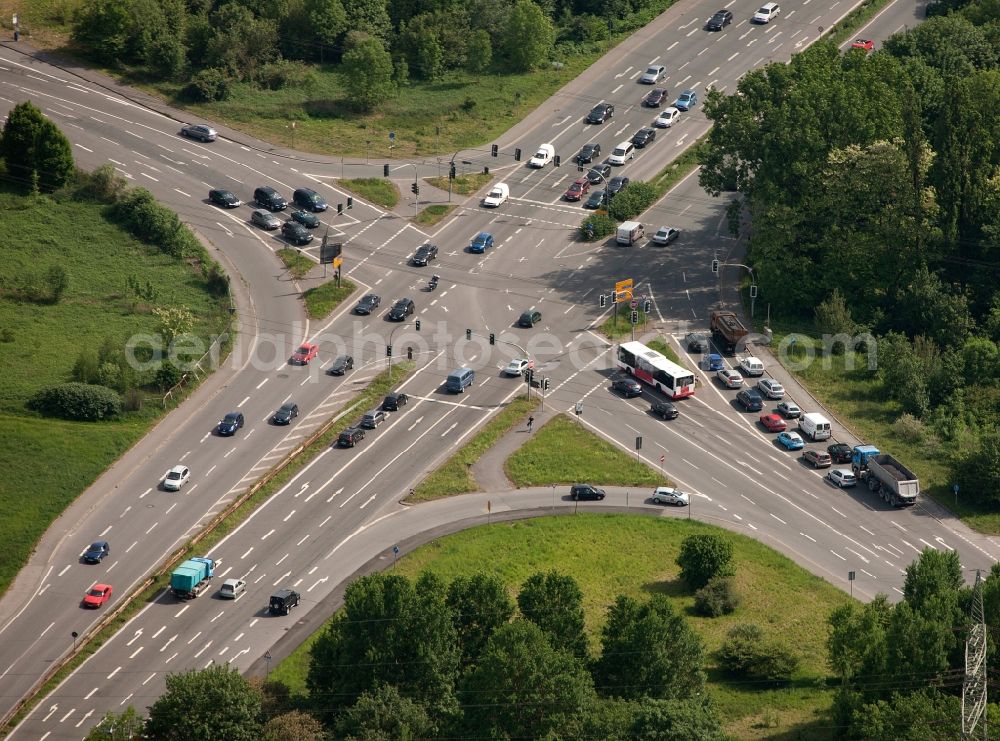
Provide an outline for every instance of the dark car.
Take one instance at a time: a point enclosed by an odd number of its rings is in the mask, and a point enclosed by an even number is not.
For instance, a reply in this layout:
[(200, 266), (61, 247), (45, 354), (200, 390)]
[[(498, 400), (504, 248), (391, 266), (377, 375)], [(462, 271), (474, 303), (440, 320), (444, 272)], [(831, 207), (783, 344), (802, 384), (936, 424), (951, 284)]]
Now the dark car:
[(309, 229), (318, 228), (320, 225), (320, 219), (314, 214), (301, 210), (297, 210), (289, 213), (290, 219)]
[(709, 341), (706, 335), (699, 333), (690, 333), (685, 336), (684, 342), (689, 351), (703, 353), (709, 351)]
[(325, 211), (328, 207), (327, 201), (314, 190), (307, 188), (301, 188), (295, 190), (293, 194), (293, 203), (303, 209), (309, 211), (318, 212)]
[(607, 196), (606, 191), (602, 189), (591, 191), (590, 196), (584, 204), (584, 207), (590, 209), (597, 209), (606, 204), (607, 200)]
[(532, 327), (541, 320), (541, 313), (534, 309), (523, 311), (518, 320), (518, 326), (528, 328)]
[(654, 401), (651, 405), (650, 412), (660, 417), (665, 420), (675, 419), (680, 414), (675, 404), (669, 401)]
[(355, 427), (349, 427), (341, 432), (338, 437), (338, 446), (343, 447), (353, 447), (365, 437), (365, 430)]
[(313, 235), (309, 233), (307, 229), (299, 223), (292, 221), (287, 221), (282, 224), (281, 231), (283, 237), (290, 242), (297, 245), (304, 245), (310, 243), (313, 239)]
[(630, 181), (629, 177), (623, 176), (617, 176), (609, 180), (607, 187), (607, 194), (609, 199), (613, 197), (627, 187)]
[(737, 400), (744, 408), (747, 412), (757, 412), (762, 410), (764, 402), (760, 393), (756, 389), (748, 388), (740, 391), (737, 395)]
[(396, 321), (403, 321), (408, 316), (413, 314), (415, 310), (414, 302), (411, 299), (403, 298), (396, 301), (387, 316), (389, 320)]
[(834, 463), (850, 463), (852, 460), (852, 447), (844, 443), (836, 443), (828, 446), (827, 451), (830, 455)]
[(655, 128), (649, 127), (644, 127), (634, 134), (631, 141), (638, 148), (643, 148), (652, 142), (656, 136), (656, 132)]
[(385, 396), (382, 405), (382, 409), (385, 411), (398, 411), (401, 407), (406, 405), (408, 401), (408, 397), (405, 393), (399, 392), (391, 392)]
[(333, 375), (343, 375), (349, 370), (354, 369), (354, 360), (352, 356), (348, 355), (342, 355), (337, 357), (327, 371), (328, 374)]
[(272, 417), (272, 422), (277, 425), (288, 425), (292, 419), (298, 416), (299, 410), (297, 403), (287, 402), (279, 408)]
[(587, 178), (592, 185), (606, 181), (612, 170), (611, 165), (605, 162), (593, 166), (587, 173)]
[(254, 201), (259, 205), (272, 211), (281, 211), (287, 209), (287, 201), (272, 187), (265, 186), (255, 189), (254, 194)]
[(375, 294), (368, 294), (363, 296), (355, 307), (354, 312), (360, 315), (369, 315), (380, 306), (380, 297)]
[(300, 593), (291, 589), (280, 589), (271, 596), (269, 602), (269, 612), (273, 614), (288, 615), (291, 609), (299, 605), (300, 601)]
[(582, 164), (591, 162), (600, 156), (601, 151), (601, 147), (599, 143), (588, 143), (583, 146), (577, 156), (577, 162)]
[(732, 13), (728, 10), (723, 9), (716, 12), (707, 22), (705, 28), (709, 31), (721, 31), (726, 26), (731, 24), (733, 17)]
[(632, 377), (628, 375), (623, 374), (612, 377), (611, 382), (611, 386), (612, 390), (617, 391), (627, 398), (639, 396), (642, 394), (642, 388), (640, 383)]
[(648, 107), (660, 107), (666, 100), (668, 92), (665, 88), (654, 88), (643, 98), (642, 105)]
[(436, 259), (438, 252), (438, 247), (430, 243), (425, 243), (418, 248), (412, 258), (412, 264), (415, 266), (426, 266), (432, 260)]
[(603, 500), (605, 497), (605, 491), (588, 484), (578, 484), (571, 487), (570, 496), (573, 500)]
[(105, 556), (110, 555), (110, 546), (108, 542), (103, 540), (99, 540), (92, 543), (83, 555), (83, 560), (87, 563), (95, 564), (101, 562)]
[(227, 208), (235, 208), (241, 206), (242, 202), (235, 194), (230, 191), (222, 189), (213, 189), (209, 191), (209, 198), (212, 203)]
[(203, 142), (208, 142), (215, 141), (217, 137), (217, 132), (209, 126), (200, 124), (194, 125), (185, 125), (181, 130), (181, 135), (187, 137), (201, 140)]
[(614, 106), (609, 103), (600, 103), (591, 110), (586, 119), (588, 123), (597, 124), (601, 124), (614, 116)]
[(227, 413), (218, 424), (217, 431), (220, 436), (231, 436), (239, 429), (243, 427), (245, 422), (243, 413), (238, 412)]

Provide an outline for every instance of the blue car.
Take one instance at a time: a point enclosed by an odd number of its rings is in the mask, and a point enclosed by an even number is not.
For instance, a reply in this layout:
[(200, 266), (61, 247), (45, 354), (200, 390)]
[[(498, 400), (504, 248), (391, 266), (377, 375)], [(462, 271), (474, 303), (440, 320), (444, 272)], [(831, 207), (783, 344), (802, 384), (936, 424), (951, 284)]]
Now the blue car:
[(706, 361), (708, 370), (713, 372), (725, 369), (725, 364), (720, 354), (708, 354)]
[(470, 252), (475, 253), (483, 253), (494, 244), (494, 238), (492, 234), (487, 232), (479, 232), (473, 239), (469, 248)]
[(795, 432), (789, 432), (781, 432), (777, 437), (777, 442), (783, 446), (787, 450), (801, 450), (805, 446), (803, 439)]
[(683, 111), (687, 111), (692, 108), (697, 104), (697, 93), (693, 90), (689, 89), (682, 92), (678, 99), (672, 105), (679, 110)]

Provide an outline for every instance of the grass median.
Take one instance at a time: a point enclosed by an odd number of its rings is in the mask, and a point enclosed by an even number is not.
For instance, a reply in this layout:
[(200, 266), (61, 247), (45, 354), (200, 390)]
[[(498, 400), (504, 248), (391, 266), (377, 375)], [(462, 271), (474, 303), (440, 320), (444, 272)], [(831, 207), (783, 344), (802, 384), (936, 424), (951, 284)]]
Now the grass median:
[(450, 213), (457, 208), (457, 205), (449, 204), (434, 204), (428, 206), (421, 210), (415, 219), (416, 223), (426, 226), (432, 226), (440, 222)]
[(539, 400), (536, 394), (529, 400), (522, 396), (513, 400), (500, 412), (489, 421), (480, 432), (454, 454), (442, 465), (416, 486), (413, 495), (405, 500), (410, 503), (423, 502), (458, 494), (477, 491), (478, 485), (472, 473), (472, 467), (494, 444), (538, 406)]
[(579, 424), (564, 415), (558, 415), (540, 428), (504, 464), (505, 474), (518, 487), (581, 483), (587, 483), (620, 486), (657, 486), (670, 484), (663, 475), (592, 433)]
[(399, 203), (399, 191), (395, 184), (390, 180), (382, 178), (366, 178), (362, 179), (342, 179), (338, 181), (339, 185), (345, 189), (354, 193), (369, 202), (389, 209), (393, 208)]
[(449, 181), (449, 177), (435, 177), (425, 178), (426, 182), (435, 187), (441, 190), (448, 191), (450, 187), (452, 193), (459, 195), (466, 196), (473, 194), (493, 179), (493, 175), (481, 173), (457, 176), (455, 179)]
[(342, 279), (339, 285), (333, 280), (318, 286), (309, 289), (302, 294), (307, 313), (311, 319), (320, 319), (327, 316), (357, 289), (357, 286), (347, 279)]
[(293, 278), (297, 279), (301, 279), (307, 275), (312, 268), (316, 267), (317, 263), (299, 252), (298, 250), (289, 248), (283, 248), (278, 250), (276, 254), (282, 261)]

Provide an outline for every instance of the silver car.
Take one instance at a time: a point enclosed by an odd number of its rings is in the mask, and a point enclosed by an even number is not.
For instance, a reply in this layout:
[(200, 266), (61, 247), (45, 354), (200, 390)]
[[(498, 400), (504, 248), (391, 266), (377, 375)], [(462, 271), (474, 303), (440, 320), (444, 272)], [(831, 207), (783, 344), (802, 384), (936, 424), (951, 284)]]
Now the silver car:
[(384, 422), (386, 418), (385, 412), (380, 409), (376, 409), (369, 412), (364, 415), (361, 421), (360, 426), (367, 429), (375, 429), (380, 424)]
[(266, 230), (276, 230), (280, 228), (282, 223), (281, 220), (268, 210), (262, 209), (256, 209), (252, 212), (250, 221), (254, 225), (262, 228)]
[(655, 84), (666, 79), (666, 68), (662, 65), (649, 66), (646, 71), (640, 78), (639, 82), (643, 84)]
[(217, 132), (209, 126), (200, 124), (194, 125), (189, 124), (182, 127), (181, 134), (187, 137), (201, 140), (203, 142), (210, 142), (217, 140)]
[(671, 487), (661, 486), (654, 490), (652, 497), (652, 502), (658, 504), (669, 504), (679, 506), (685, 506), (689, 504), (689, 498), (687, 494), (681, 491)]
[(230, 599), (235, 599), (246, 591), (246, 581), (238, 579), (227, 579), (221, 586), (219, 593), (219, 598)]

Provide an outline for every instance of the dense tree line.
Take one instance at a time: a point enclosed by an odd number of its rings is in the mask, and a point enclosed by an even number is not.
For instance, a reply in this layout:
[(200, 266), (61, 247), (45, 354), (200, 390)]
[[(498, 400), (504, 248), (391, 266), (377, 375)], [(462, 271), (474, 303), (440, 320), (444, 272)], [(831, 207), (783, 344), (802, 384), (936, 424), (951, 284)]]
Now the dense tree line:
[(954, 475), (967, 495), (1000, 504), (997, 422), (1000, 418), (1000, 173), (1000, 11), (996, 4), (974, 2), (888, 39), (881, 51), (869, 55), (857, 49), (844, 53), (824, 42), (794, 57), (788, 65), (773, 64), (744, 75), (734, 95), (710, 92), (704, 109), (715, 125), (702, 155), (701, 183), (714, 195), (738, 190), (730, 212), (733, 229), (739, 230), (742, 214), (749, 214), (749, 261), (755, 269), (763, 300), (787, 319), (814, 319), (817, 332), (853, 336), (871, 333), (879, 340), (866, 349), (876, 351), (877, 367), (870, 370), (907, 414), (904, 433), (948, 443), (955, 454)]
[(352, 100), (362, 108), (373, 108), (409, 79), (435, 80), (451, 70), (505, 73), (530, 71), (548, 62), (557, 44), (568, 46), (606, 40), (611, 32), (639, 27), (650, 19), (643, 11), (654, 6), (656, 0), (462, 0), (434, 0), (424, 3), (402, 0), (273, 0), (85, 0), (74, 17), (73, 40), (87, 53), (107, 66), (131, 65), (163, 80), (190, 80), (187, 90), (192, 97), (209, 100), (225, 98), (232, 80), (272, 87), (309, 84), (311, 63), (339, 63), (346, 79), (351, 81)]

